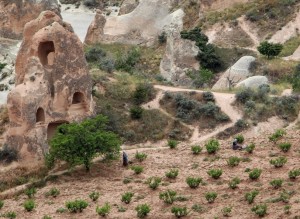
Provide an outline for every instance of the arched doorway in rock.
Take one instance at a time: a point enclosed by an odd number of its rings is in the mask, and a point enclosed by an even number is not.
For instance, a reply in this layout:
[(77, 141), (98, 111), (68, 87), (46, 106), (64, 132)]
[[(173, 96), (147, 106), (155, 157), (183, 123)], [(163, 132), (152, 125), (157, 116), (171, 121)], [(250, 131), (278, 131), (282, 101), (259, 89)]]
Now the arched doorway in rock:
[(39, 107), (37, 110), (36, 115), (36, 123), (41, 122), (45, 122), (45, 113), (43, 108)]
[(54, 121), (56, 122), (52, 122), (48, 124), (47, 131), (47, 139), (50, 140), (54, 135), (58, 127), (59, 126), (63, 124), (67, 124), (70, 122), (66, 121)]
[(44, 42), (40, 42), (38, 49), (38, 55), (41, 63), (45, 66), (49, 65), (53, 65), (54, 63), (55, 53), (55, 49), (53, 41), (48, 41)]
[(75, 92), (73, 95), (72, 104), (74, 104), (83, 103), (84, 101), (84, 97), (83, 93), (79, 92)]

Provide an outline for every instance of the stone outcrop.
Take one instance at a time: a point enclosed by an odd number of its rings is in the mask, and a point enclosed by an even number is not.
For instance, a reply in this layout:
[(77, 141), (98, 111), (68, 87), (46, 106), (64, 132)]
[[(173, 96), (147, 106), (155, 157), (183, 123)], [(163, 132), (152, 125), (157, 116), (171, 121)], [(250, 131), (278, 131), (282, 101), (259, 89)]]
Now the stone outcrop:
[(87, 34), (85, 38), (85, 43), (90, 44), (97, 42), (101, 42), (102, 39), (104, 34), (104, 28), (106, 21), (106, 19), (101, 10), (97, 10), (96, 13), (94, 20), (93, 20), (88, 29)]
[(59, 9), (58, 5), (57, 0), (0, 0), (0, 37), (8, 38), (13, 39), (21, 39), (24, 27), (26, 23), (38, 17), (41, 12), (46, 10), (50, 10), (58, 14), (59, 14)]
[(250, 77), (238, 83), (235, 87), (240, 87), (253, 88), (257, 88), (262, 85), (267, 84), (269, 84), (268, 78), (264, 76), (254, 76)]
[(122, 15), (127, 14), (131, 12), (136, 8), (139, 3), (139, 1), (135, 0), (124, 0), (122, 3), (122, 4), (119, 11), (119, 15)]
[(229, 87), (233, 87), (238, 83), (244, 80), (250, 76), (251, 76), (250, 71), (250, 69), (251, 63), (255, 61), (255, 57), (249, 56), (243, 56), (232, 66), (227, 70), (215, 84), (215, 85), (211, 88), (215, 90), (224, 89), (228, 89)]
[(48, 150), (47, 141), (52, 137), (58, 125), (81, 120), (93, 113), (93, 102), (91, 96), (92, 87), (87, 65), (84, 54), (82, 44), (70, 25), (62, 21), (60, 17), (51, 11), (46, 11), (41, 13), (39, 17), (25, 25), (24, 36), (16, 61), (16, 87), (9, 93), (7, 104), (10, 121), (10, 125), (6, 139), (9, 146), (17, 149), (21, 154), (23, 158), (35, 156), (40, 157)]

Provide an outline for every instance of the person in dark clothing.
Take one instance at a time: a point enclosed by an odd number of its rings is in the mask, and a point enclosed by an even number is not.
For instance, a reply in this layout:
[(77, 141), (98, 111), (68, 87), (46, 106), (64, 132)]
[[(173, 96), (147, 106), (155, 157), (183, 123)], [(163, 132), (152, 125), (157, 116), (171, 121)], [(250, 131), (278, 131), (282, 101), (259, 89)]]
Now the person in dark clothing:
[(123, 150), (123, 166), (128, 166), (128, 156)]
[(239, 145), (237, 139), (234, 139), (233, 143), (232, 144), (232, 149), (235, 150), (242, 150), (243, 148), (243, 147)]

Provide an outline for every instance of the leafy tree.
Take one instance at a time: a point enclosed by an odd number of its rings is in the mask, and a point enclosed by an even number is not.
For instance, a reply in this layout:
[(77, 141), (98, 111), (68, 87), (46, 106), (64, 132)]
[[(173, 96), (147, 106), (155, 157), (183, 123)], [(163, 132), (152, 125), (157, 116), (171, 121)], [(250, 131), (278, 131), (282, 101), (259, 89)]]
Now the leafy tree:
[(268, 58), (269, 59), (273, 57), (278, 56), (281, 51), (283, 48), (282, 44), (274, 43), (270, 43), (266, 41), (262, 42), (261, 42), (259, 46), (257, 48), (259, 52), (263, 55), (267, 56)]
[(99, 115), (92, 119), (88, 119), (80, 123), (76, 123), (76, 122), (59, 126), (54, 136), (50, 142), (50, 147), (49, 154), (46, 155), (46, 162), (50, 167), (53, 166), (55, 160), (61, 160), (65, 161), (72, 167), (76, 165), (84, 164), (87, 171), (89, 171), (93, 158), (94, 158), (100, 155), (110, 155), (119, 152), (120, 148), (121, 142), (119, 138), (116, 134), (112, 132), (107, 130), (107, 126), (108, 118), (102, 115)]

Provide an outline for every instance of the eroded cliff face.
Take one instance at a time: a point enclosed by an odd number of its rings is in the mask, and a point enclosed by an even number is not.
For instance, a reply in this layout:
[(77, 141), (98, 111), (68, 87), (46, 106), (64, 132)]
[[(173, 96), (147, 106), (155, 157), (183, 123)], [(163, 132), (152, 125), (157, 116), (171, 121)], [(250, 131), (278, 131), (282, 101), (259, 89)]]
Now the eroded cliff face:
[(59, 15), (59, 8), (57, 0), (0, 0), (0, 37), (8, 38), (13, 39), (22, 39), (22, 35), (25, 24), (30, 21), (38, 17), (41, 12), (46, 10), (50, 10)]
[(75, 121), (80, 121), (93, 113), (93, 103), (91, 95), (92, 87), (84, 54), (82, 44), (70, 25), (62, 21), (60, 17), (53, 12), (49, 11), (41, 12), (39, 17), (25, 25), (23, 41), (16, 59), (16, 87), (9, 93), (7, 104), (10, 121), (10, 126), (7, 136), (7, 144), (17, 149), (23, 158), (35, 156), (40, 157), (48, 150), (48, 146), (47, 142), (53, 135), (58, 125)]

